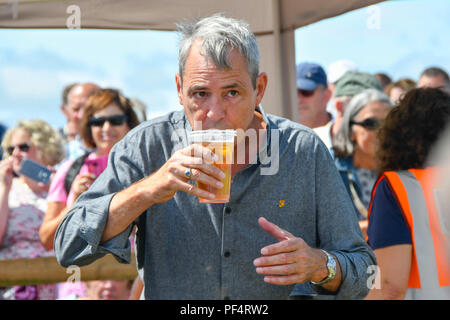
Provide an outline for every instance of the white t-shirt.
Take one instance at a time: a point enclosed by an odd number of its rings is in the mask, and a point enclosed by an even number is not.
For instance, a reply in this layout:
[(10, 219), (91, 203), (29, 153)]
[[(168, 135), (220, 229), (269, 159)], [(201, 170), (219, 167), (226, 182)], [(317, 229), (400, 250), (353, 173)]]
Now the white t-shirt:
[(314, 131), (320, 138), (326, 146), (328, 150), (331, 150), (332, 145), (332, 141), (330, 131), (331, 133), (331, 127), (334, 122), (333, 120), (330, 120), (328, 123), (323, 126), (319, 127), (313, 129)]

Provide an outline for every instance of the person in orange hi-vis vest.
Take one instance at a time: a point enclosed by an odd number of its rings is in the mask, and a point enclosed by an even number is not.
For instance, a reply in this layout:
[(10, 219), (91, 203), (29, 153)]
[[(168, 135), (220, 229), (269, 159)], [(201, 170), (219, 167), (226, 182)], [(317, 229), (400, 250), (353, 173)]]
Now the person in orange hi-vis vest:
[(381, 173), (373, 189), (369, 211), (368, 242), (374, 251), (378, 262), (377, 273), (374, 283), (368, 283), (371, 289), (366, 299), (450, 299), (450, 216), (448, 202), (450, 196), (449, 192), (442, 189), (438, 183), (445, 170), (440, 164), (429, 162), (430, 151), (450, 123), (450, 95), (443, 90), (432, 88), (411, 89), (400, 101), (398, 106), (392, 109), (379, 133), (380, 144), (377, 156), (378, 169)]

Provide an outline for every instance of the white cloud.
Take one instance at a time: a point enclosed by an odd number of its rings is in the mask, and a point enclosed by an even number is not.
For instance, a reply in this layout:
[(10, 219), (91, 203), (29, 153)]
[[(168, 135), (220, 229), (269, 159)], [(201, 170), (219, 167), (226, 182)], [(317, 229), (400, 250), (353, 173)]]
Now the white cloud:
[(105, 81), (101, 78), (92, 73), (71, 71), (47, 70), (30, 68), (19, 66), (5, 66), (0, 69), (0, 85), (4, 93), (9, 97), (19, 97), (22, 99), (28, 98), (37, 99), (47, 98), (50, 96), (60, 96), (60, 92), (64, 85), (76, 81), (89, 81), (101, 83)]

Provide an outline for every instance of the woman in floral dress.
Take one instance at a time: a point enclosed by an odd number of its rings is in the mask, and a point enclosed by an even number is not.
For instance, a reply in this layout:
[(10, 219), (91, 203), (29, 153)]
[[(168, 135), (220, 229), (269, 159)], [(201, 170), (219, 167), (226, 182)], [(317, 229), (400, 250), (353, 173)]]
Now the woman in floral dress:
[[(41, 243), (39, 236), (39, 229), (42, 223), (47, 206), (46, 198), (49, 187), (19, 173), (22, 160), (27, 158), (46, 166), (52, 166), (58, 163), (63, 159), (64, 151), (62, 139), (56, 130), (44, 121), (38, 120), (30, 121), (21, 121), (17, 126), (10, 129), (5, 135), (2, 144), (4, 160), (0, 162), (0, 260), (7, 260), (25, 258), (45, 257), (54, 255), (53, 251), (47, 251)], [(39, 299), (44, 300), (55, 298), (56, 288), (54, 284), (44, 284), (42, 285), (16, 286), (5, 288), (0, 288), (0, 299), (25, 300)]]

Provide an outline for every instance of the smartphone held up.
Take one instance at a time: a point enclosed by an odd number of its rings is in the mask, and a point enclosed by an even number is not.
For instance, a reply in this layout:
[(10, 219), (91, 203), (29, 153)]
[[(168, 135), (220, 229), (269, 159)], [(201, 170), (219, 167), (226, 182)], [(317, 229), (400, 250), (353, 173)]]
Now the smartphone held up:
[(50, 185), (50, 180), (52, 172), (51, 170), (50, 170), (46, 167), (34, 161), (24, 158), (26, 159), (23, 159), (20, 167), (19, 174), (26, 176), (38, 182), (40, 182), (48, 186)]

